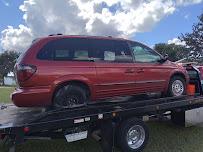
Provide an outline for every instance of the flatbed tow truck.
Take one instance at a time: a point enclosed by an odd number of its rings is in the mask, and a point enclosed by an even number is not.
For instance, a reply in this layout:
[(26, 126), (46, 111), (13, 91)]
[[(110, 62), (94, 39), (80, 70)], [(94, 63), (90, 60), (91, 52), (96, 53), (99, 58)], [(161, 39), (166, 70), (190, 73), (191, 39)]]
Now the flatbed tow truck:
[(186, 118), (185, 115), (187, 111), (203, 107), (203, 100), (201, 78), (199, 71), (195, 67), (191, 66), (188, 69), (191, 83), (195, 85), (196, 94), (189, 96), (189, 95), (178, 97), (157, 98), (147, 97), (146, 95), (141, 97), (121, 97), (116, 100), (111, 100), (107, 102), (100, 102), (96, 104), (89, 104), (85, 106), (68, 109), (64, 108), (55, 109), (33, 108), (19, 108), (12, 105), (2, 105), (0, 108), (0, 137), (9, 147), (8, 152), (15, 152), (15, 146), (19, 144), (23, 143), (29, 139), (40, 139), (45, 138), (56, 139), (65, 137), (68, 142), (72, 142), (90, 137), (90, 136), (99, 141), (100, 141), (103, 152), (110, 152), (114, 151), (114, 147), (118, 147), (125, 152), (135, 152), (143, 150), (148, 141), (149, 132), (145, 121), (153, 117), (161, 118), (170, 117), (172, 121), (176, 123), (176, 124), (185, 125)]

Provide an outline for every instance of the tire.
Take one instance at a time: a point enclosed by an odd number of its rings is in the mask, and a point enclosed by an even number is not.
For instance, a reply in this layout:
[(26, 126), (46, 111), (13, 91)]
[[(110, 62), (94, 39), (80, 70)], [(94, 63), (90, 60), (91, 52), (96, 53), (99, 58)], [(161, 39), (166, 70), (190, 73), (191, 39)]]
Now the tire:
[(54, 107), (67, 108), (72, 108), (80, 106), (84, 106), (87, 100), (86, 90), (79, 86), (75, 85), (66, 85), (59, 89), (55, 94), (53, 102)]
[(186, 82), (184, 78), (180, 76), (173, 76), (170, 81), (169, 83), (168, 90), (168, 96), (176, 97), (178, 96), (185, 95), (186, 93)]
[[(123, 152), (138, 152), (142, 151), (145, 147), (148, 141), (149, 137), (149, 132), (147, 127), (144, 122), (141, 121), (136, 119), (137, 118), (132, 118), (122, 122), (122, 123), (119, 128), (118, 132), (117, 139), (119, 146)], [(130, 135), (130, 133), (133, 137), (133, 131), (135, 134), (134, 140), (132, 136), (131, 138)], [(131, 143), (134, 142), (136, 143)], [(134, 132), (135, 131), (137, 132)]]

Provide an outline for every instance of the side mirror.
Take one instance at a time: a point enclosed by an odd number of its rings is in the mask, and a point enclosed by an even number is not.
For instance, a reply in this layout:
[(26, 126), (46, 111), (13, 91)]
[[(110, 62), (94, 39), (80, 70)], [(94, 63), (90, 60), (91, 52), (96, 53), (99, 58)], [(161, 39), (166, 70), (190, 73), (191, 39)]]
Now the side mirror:
[(164, 57), (165, 60), (168, 60), (169, 57), (168, 54), (165, 54)]
[(158, 60), (159, 63), (163, 63), (168, 60), (168, 54), (166, 54), (162, 57), (160, 57), (162, 58)]

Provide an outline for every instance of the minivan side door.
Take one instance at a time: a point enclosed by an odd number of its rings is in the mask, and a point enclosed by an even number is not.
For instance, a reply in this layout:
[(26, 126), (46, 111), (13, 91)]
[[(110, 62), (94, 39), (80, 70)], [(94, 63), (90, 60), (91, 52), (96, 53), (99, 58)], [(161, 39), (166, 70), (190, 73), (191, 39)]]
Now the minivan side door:
[(135, 81), (136, 93), (140, 93), (159, 92), (163, 92), (167, 85), (167, 81), (169, 77), (170, 73), (170, 68), (167, 64), (159, 62), (160, 59), (162, 58), (161, 55), (156, 52), (150, 48), (140, 43), (136, 42), (130, 42), (130, 46), (133, 53), (134, 58), (135, 62)]
[(94, 44), (95, 46), (94, 50), (95, 54), (95, 63), (97, 76), (98, 80), (98, 84), (96, 86), (97, 89), (96, 94), (97, 98), (101, 98), (100, 99), (113, 96), (117, 96), (128, 95), (134, 93), (135, 85), (135, 79), (134, 75), (135, 73), (133, 59), (130, 49), (127, 42), (122, 40), (107, 40), (103, 39), (103, 40), (99, 39), (101, 40), (95, 40)]

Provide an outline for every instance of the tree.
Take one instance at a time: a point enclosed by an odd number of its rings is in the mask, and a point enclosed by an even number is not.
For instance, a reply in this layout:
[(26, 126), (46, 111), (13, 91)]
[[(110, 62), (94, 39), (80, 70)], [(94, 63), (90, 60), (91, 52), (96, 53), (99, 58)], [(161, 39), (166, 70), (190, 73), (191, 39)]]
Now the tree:
[(176, 61), (184, 58), (188, 56), (189, 52), (189, 49), (184, 46), (180, 45), (170, 44), (162, 43), (158, 43), (160, 44), (156, 44), (154, 48), (157, 51), (161, 54), (163, 55), (168, 54), (169, 58), (169, 60), (174, 61)]
[(190, 52), (193, 57), (197, 59), (202, 56), (203, 56), (203, 13), (197, 18), (199, 18), (199, 22), (198, 23), (193, 25), (192, 29), (192, 33), (181, 34), (181, 36), (179, 38), (180, 40), (185, 41), (186, 45), (190, 50), (192, 52)]
[[(9, 72), (13, 71), (16, 60), (18, 58), (19, 54), (19, 53), (12, 51), (5, 51), (4, 53), (0, 54), (0, 79), (2, 80)], [(4, 81), (2, 81), (3, 83), (4, 86)]]

